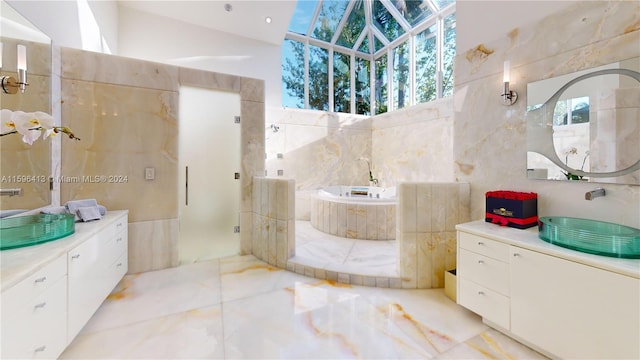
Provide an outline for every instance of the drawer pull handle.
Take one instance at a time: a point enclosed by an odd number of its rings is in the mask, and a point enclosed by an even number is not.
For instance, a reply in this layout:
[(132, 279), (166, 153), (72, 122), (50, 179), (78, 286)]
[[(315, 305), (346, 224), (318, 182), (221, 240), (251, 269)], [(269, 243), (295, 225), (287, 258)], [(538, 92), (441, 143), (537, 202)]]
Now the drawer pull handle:
[(117, 223), (116, 227), (117, 226), (118, 227), (122, 227), (123, 225), (123, 223)]
[(481, 295), (482, 296), (486, 294), (482, 291), (478, 291), (478, 295)]
[(73, 255), (72, 258), (73, 259), (78, 259), (80, 256), (80, 254), (75, 254), (77, 255)]
[(484, 264), (484, 261), (482, 260), (478, 260), (478, 264)]
[(120, 237), (115, 241), (117, 242), (122, 241), (122, 237)]
[(42, 302), (42, 303), (37, 304), (33, 307), (36, 309), (40, 308), (44, 308), (46, 306), (46, 302)]
[(518, 253), (514, 253), (513, 255), (514, 257), (518, 257), (521, 255)]
[(481, 246), (484, 245), (484, 242), (480, 241), (478, 241), (477, 244)]
[(123, 264), (122, 263), (118, 263), (117, 266), (118, 267), (122, 266)]
[(41, 352), (45, 351), (46, 347), (47, 346), (42, 345), (44, 346), (41, 346), (35, 349), (34, 352)]
[(37, 279), (35, 279), (35, 283), (40, 283), (45, 281), (46, 280), (46, 276), (42, 277)]

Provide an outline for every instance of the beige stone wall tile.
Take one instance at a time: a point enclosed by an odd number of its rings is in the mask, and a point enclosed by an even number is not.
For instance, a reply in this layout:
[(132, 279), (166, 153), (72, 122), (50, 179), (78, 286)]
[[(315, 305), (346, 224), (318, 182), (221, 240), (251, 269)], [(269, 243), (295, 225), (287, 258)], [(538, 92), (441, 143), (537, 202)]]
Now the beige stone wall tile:
[(265, 96), (265, 85), (264, 80), (255, 79), (242, 77), (240, 80), (240, 93), (243, 100), (249, 101), (264, 102)]
[(416, 186), (416, 213), (417, 211), (416, 228), (416, 232), (430, 232), (432, 228), (432, 211), (439, 211), (433, 204), (432, 185), (427, 183), (418, 183)]
[(65, 79), (73, 79), (98, 83), (122, 85), (139, 89), (144, 88), (175, 92), (179, 90), (179, 68), (175, 66), (130, 58), (68, 48), (61, 48), (62, 65), (61, 76)]
[[(237, 76), (212, 72), (200, 71), (202, 70), (181, 67), (179, 70), (179, 80), (182, 85), (199, 87), (239, 93), (241, 91), (241, 78)], [(245, 101), (244, 97), (241, 98)]]

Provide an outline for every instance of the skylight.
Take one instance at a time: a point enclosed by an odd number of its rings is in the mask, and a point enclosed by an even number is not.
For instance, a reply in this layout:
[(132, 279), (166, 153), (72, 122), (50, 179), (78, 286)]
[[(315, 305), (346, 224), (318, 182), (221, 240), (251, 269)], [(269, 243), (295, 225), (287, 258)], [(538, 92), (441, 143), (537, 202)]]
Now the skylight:
[(283, 73), (283, 106), (290, 107), (363, 114), (380, 113), (450, 95), (453, 87), (453, 57), (455, 53), (455, 0), (298, 0), (282, 49)]

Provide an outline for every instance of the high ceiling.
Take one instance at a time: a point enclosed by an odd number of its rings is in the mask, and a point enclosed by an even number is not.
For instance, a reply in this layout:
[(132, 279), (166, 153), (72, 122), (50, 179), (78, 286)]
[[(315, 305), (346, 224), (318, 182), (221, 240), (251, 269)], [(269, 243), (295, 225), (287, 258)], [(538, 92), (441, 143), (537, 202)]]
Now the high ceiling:
[[(180, 21), (257, 40), (279, 45), (282, 43), (292, 15), (296, 7), (296, 0), (231, 0), (189, 1), (146, 1), (118, 0), (119, 5), (140, 11)], [(268, 25), (265, 20), (268, 16), (273, 20)]]

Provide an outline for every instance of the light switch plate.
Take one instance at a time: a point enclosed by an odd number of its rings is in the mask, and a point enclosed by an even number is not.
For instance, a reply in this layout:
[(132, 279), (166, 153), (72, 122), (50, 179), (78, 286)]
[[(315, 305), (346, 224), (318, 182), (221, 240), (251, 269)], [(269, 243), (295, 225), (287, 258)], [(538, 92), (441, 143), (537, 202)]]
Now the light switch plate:
[(148, 180), (154, 180), (155, 178), (155, 168), (153, 167), (149, 167), (145, 168), (145, 179)]

